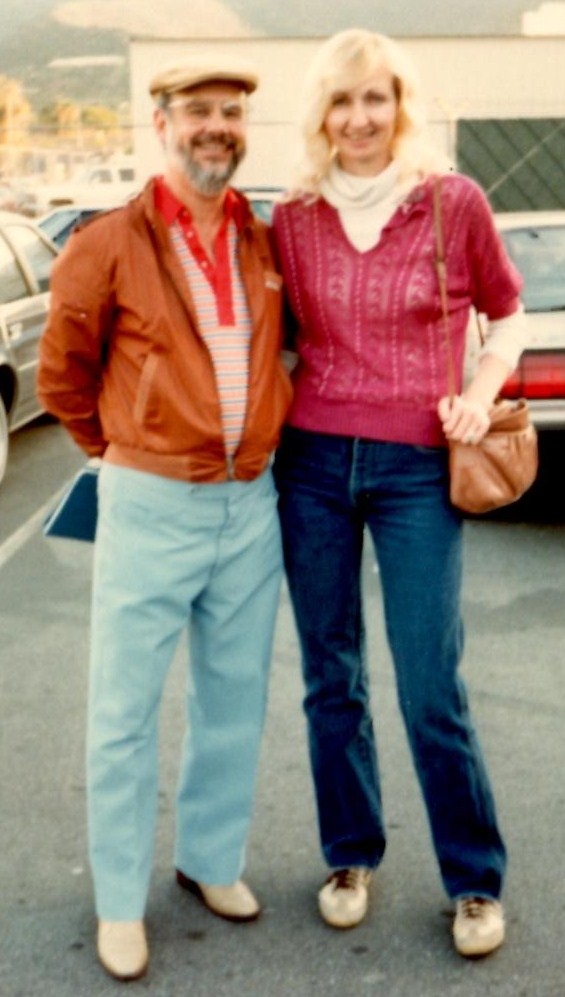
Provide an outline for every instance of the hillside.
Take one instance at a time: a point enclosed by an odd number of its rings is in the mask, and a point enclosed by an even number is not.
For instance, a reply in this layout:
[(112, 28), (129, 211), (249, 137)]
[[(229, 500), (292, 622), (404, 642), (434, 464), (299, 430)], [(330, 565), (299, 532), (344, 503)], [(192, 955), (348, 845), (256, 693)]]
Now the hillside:
[[(444, 4), (433, 0), (360, 0), (339, 0), (331, 6), (324, 0), (287, 0), (282, 4), (260, 0), (155, 0), (2, 0), (0, 12), (0, 71), (24, 82), (28, 98), (37, 109), (59, 97), (90, 103), (101, 102), (115, 106), (128, 98), (127, 43), (129, 35), (152, 35), (164, 37), (235, 37), (243, 35), (294, 36), (323, 35), (354, 25), (382, 31), (396, 36), (442, 34), (447, 35), (520, 34), (522, 13), (537, 7), (537, 0), (454, 0)], [(48, 68), (51, 62), (59, 57), (122, 55), (126, 61), (120, 67), (60, 69)]]
[(95, 29), (87, 30), (60, 24), (51, 17), (51, 11), (57, 5), (55, 0), (26, 0), (25, 4), (3, 0), (0, 16), (0, 73), (22, 81), (28, 99), (37, 111), (59, 97), (83, 103), (102, 103), (115, 106), (128, 98), (129, 88), (127, 63), (117, 67), (66, 69), (53, 69), (48, 66), (54, 59), (81, 56), (120, 55), (127, 59), (127, 35), (122, 32)]

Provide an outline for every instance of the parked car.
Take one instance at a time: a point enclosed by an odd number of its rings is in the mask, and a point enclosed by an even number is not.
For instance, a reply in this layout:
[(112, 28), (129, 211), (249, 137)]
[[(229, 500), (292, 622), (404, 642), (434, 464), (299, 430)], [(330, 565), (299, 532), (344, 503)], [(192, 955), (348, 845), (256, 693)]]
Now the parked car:
[[(74, 228), (82, 222), (101, 212), (117, 206), (121, 201), (109, 197), (105, 203), (100, 203), (87, 200), (83, 202), (58, 206), (53, 208), (44, 215), (36, 219), (38, 225), (58, 247), (62, 248)], [(274, 205), (281, 192), (280, 188), (270, 187), (240, 188), (249, 199), (252, 209), (263, 221), (269, 223), (271, 219)]]
[(140, 183), (136, 177), (135, 163), (132, 157), (120, 157), (106, 162), (89, 164), (74, 176), (58, 184), (35, 183), (26, 186), (25, 211), (38, 216), (57, 206), (88, 202), (105, 207), (110, 199), (118, 203), (137, 193), (140, 188)]
[(510, 398), (524, 397), (528, 400), (534, 422), (539, 429), (565, 429), (565, 211), (523, 212), (497, 215), (497, 225), (509, 254), (524, 280), (522, 297), (525, 308), (530, 340), (517, 369), (504, 386), (502, 394)]
[(56, 247), (31, 219), (13, 212), (0, 212), (0, 483), (4, 476), (8, 459), (9, 433), (38, 416), (42, 409), (36, 394), (35, 384), (39, 341), (48, 311), (50, 270), (58, 251)]
[(94, 216), (117, 206), (115, 201), (104, 205), (94, 205), (89, 202), (56, 207), (36, 220), (38, 226), (51, 240), (60, 250), (76, 226)]
[(255, 214), (262, 220), (269, 224), (271, 220), (275, 203), (279, 199), (283, 192), (281, 188), (265, 186), (249, 187), (240, 187), (241, 192), (247, 197)]

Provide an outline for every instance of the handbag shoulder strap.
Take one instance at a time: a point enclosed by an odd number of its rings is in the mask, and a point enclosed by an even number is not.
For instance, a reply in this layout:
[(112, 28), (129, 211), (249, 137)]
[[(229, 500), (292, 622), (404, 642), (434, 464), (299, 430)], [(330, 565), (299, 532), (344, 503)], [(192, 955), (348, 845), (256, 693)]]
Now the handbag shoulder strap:
[(453, 353), (449, 324), (447, 285), (447, 270), (445, 256), (445, 247), (443, 229), (441, 198), (441, 178), (438, 174), (434, 179), (433, 198), (433, 209), (435, 240), (435, 266), (438, 279), (442, 312), (442, 320), (447, 360), (448, 392), (451, 402), (456, 394), (456, 384)]
[[(433, 199), (433, 208), (436, 252), (435, 263), (439, 286), (448, 370), (448, 393), (451, 401), (456, 393), (455, 373), (452, 344), (449, 326), (448, 299), (447, 290), (447, 268), (445, 256), (445, 245), (443, 227), (441, 196), (441, 176), (437, 175), (434, 180)], [(479, 313), (475, 312), (478, 335), (482, 346), (485, 340), (482, 328)]]

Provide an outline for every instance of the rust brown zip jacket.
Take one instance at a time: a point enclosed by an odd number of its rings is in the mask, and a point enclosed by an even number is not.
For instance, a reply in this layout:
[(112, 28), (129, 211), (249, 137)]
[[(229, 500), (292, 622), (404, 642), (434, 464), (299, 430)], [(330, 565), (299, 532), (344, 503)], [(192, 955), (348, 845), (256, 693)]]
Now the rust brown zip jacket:
[(110, 462), (166, 476), (196, 482), (221, 482), (230, 477), (249, 481), (266, 469), (292, 396), (289, 378), (280, 361), (282, 280), (274, 265), (266, 227), (249, 212), (239, 236), (239, 263), (252, 321), (247, 412), (241, 441), (229, 467), (224, 446), (220, 405), (211, 357), (201, 336), (188, 285), (164, 221), (155, 207), (152, 179), (138, 197), (125, 205), (93, 220), (72, 235), (52, 271), (50, 316), (40, 344), (38, 394), (45, 408), (57, 417), (88, 456), (102, 456)]

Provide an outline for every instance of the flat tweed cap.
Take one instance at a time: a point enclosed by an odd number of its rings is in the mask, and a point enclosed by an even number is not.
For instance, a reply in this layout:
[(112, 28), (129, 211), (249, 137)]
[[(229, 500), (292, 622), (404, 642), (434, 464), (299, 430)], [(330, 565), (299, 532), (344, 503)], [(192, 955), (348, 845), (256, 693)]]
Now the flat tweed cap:
[(149, 89), (151, 96), (155, 97), (162, 93), (170, 94), (189, 89), (203, 83), (215, 81), (222, 81), (231, 82), (239, 86), (247, 93), (253, 92), (258, 86), (258, 75), (250, 65), (233, 59), (223, 60), (216, 58), (201, 59), (194, 57), (182, 65), (169, 67), (160, 71), (150, 82)]

